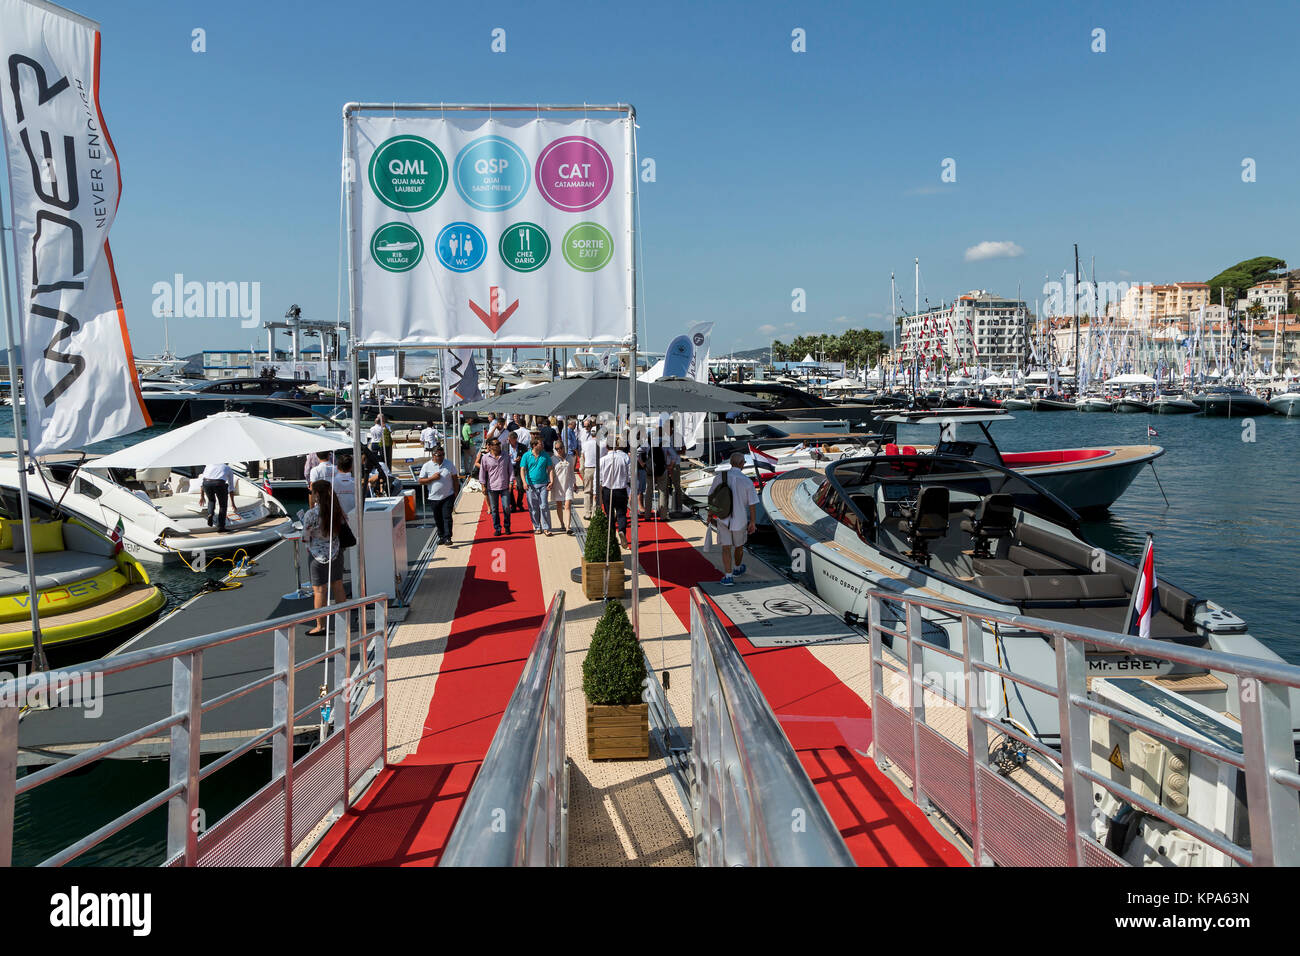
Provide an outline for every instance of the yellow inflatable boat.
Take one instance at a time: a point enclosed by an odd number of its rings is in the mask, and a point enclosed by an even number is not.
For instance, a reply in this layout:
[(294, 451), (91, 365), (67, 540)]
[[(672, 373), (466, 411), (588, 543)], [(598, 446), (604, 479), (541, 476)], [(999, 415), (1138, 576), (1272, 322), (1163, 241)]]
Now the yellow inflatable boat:
[(144, 568), (108, 538), (75, 519), (36, 521), (28, 529), (20, 520), (0, 519), (0, 661), (30, 656), (32, 644), (28, 582), (23, 535), (30, 529), (34, 551), (38, 607), (43, 643), (47, 649), (98, 638), (127, 637), (155, 619), (166, 603), (162, 591), (152, 584)]

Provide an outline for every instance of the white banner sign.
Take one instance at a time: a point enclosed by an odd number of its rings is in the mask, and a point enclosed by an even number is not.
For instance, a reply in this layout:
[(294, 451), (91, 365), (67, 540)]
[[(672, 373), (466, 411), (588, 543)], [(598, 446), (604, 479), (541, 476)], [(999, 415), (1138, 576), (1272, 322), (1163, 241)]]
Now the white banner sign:
[[(709, 367), (712, 321), (695, 324), (688, 332), (692, 349), (690, 361), (685, 377), (705, 384), (709, 384)], [(683, 435), (686, 441), (686, 448), (695, 449), (703, 438), (704, 426), (708, 415), (701, 413), (691, 413), (683, 416)]]
[(629, 115), (559, 111), (492, 115), (442, 114), (435, 110), (423, 115), (349, 116), (346, 151), (352, 176), (352, 253), (359, 277), (356, 342), (364, 347), (624, 344), (633, 332), (633, 131)]
[(117, 211), (121, 183), (116, 155), (104, 124), (98, 100), (100, 37), (96, 23), (49, 4), (32, 0), (0, 0), (0, 85), (18, 267), (27, 429), (32, 454), (53, 453), (128, 433), (151, 424), (142, 402), (120, 295), (107, 239)]
[(480, 400), (483, 396), (479, 385), (477, 368), (472, 348), (447, 349), (443, 352), (441, 380), (442, 391), (441, 404), (445, 407)]

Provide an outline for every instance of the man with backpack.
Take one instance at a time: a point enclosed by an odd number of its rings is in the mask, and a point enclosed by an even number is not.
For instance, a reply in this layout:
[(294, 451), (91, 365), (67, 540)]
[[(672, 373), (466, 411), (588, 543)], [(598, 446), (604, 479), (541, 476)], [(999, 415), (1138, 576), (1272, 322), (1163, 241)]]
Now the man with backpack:
[(650, 494), (657, 494), (658, 500), (655, 515), (660, 521), (668, 521), (668, 495), (670, 468), (670, 449), (666, 448), (661, 444), (656, 443), (650, 447), (649, 461), (651, 486), (655, 490)]
[(747, 569), (743, 561), (743, 549), (749, 535), (756, 531), (756, 510), (758, 495), (753, 482), (743, 471), (745, 453), (738, 451), (731, 454), (730, 467), (716, 473), (708, 494), (708, 509), (710, 520), (716, 522), (718, 541), (722, 551), (723, 575), (721, 583), (726, 586), (735, 586), (733, 575), (743, 575)]

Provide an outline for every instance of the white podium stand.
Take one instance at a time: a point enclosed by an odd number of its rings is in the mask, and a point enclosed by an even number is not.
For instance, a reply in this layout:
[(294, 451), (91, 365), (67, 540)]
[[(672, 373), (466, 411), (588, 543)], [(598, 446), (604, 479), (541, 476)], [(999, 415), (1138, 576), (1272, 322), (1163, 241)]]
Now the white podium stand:
[[(398, 599), (401, 582), (407, 572), (407, 552), (405, 506), (404, 497), (368, 498), (361, 503), (364, 526), (364, 539), (366, 574), (369, 594), (386, 593), (393, 602)], [(360, 596), (358, 561), (353, 563), (352, 582), (354, 596)]]

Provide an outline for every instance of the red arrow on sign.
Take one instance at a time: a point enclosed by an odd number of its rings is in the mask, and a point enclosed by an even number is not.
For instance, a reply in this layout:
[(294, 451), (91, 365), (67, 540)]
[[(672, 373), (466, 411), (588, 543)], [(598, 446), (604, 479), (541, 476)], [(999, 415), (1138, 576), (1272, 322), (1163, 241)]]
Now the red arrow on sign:
[(499, 311), (499, 299), (500, 291), (498, 287), (492, 286), (490, 290), (489, 301), (489, 311), (486, 312), (472, 300), (468, 301), (470, 308), (493, 333), (497, 332), (516, 310), (519, 304), (517, 299), (503, 312)]

